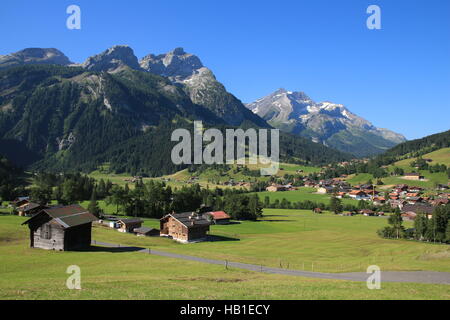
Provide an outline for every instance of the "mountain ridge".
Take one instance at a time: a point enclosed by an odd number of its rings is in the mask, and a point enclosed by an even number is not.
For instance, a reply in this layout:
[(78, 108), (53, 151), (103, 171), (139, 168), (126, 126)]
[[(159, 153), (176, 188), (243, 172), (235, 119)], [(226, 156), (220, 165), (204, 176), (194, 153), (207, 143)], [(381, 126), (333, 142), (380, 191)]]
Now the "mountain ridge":
[[(246, 105), (247, 108), (264, 119), (271, 125), (281, 130), (306, 137), (317, 143), (321, 143), (345, 152), (349, 152), (359, 156), (367, 156), (380, 153), (399, 143), (406, 141), (406, 137), (387, 129), (377, 128), (371, 123), (353, 113), (341, 104), (336, 104), (328, 101), (322, 102), (315, 102), (303, 92), (288, 91), (282, 88), (269, 95)], [(360, 151), (361, 144), (366, 144), (366, 150)]]

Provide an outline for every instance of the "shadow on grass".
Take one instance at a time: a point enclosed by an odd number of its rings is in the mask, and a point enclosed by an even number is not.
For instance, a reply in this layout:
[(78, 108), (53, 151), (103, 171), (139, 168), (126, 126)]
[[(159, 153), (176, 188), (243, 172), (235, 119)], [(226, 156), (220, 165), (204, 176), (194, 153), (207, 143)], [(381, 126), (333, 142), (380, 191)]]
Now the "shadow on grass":
[(263, 217), (263, 218), (268, 217), (290, 217), (287, 215), (268, 215), (264, 214)]
[(274, 219), (267, 219), (263, 220), (258, 220), (254, 222), (294, 222), (298, 220), (290, 220)]
[(119, 253), (136, 252), (144, 250), (144, 248), (130, 246), (118, 247), (110, 247), (94, 246), (90, 246), (92, 247), (81, 250), (76, 250), (79, 252), (102, 252), (115, 253)]
[(211, 242), (224, 241), (240, 241), (240, 239), (236, 238), (228, 237), (224, 236), (212, 235), (208, 235), (207, 240), (207, 241)]

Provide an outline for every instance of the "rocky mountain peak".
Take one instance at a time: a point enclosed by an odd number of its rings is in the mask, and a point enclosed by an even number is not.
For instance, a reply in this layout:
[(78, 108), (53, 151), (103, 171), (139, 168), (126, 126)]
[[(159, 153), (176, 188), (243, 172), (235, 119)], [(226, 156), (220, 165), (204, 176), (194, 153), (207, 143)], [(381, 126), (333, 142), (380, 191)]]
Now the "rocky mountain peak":
[[(284, 131), (297, 134), (311, 138), (314, 142), (321, 142), (342, 151), (353, 153), (359, 156), (365, 156), (381, 152), (393, 146), (406, 140), (404, 136), (388, 130), (376, 128), (373, 124), (349, 111), (344, 105), (327, 101), (318, 103), (312, 100), (304, 92), (293, 92), (283, 89), (279, 89), (273, 93), (246, 106), (248, 108), (272, 125)], [(364, 145), (366, 150), (360, 151), (360, 145)]]
[(28, 48), (17, 52), (7, 55), (0, 56), (0, 68), (5, 68), (14, 66), (18, 65), (31, 64), (48, 64), (65, 65), (69, 65), (73, 63), (60, 51), (56, 49), (52, 48)]
[(183, 80), (191, 76), (204, 66), (201, 61), (197, 56), (185, 52), (183, 48), (177, 48), (165, 54), (157, 55), (149, 54), (140, 61), (141, 68), (149, 72), (174, 79), (175, 80)]
[(127, 66), (133, 69), (137, 70), (141, 69), (139, 64), (138, 59), (135, 55), (133, 49), (126, 45), (116, 45), (97, 55), (88, 58), (81, 66), (88, 70), (95, 71), (107, 71), (111, 72), (121, 67)]

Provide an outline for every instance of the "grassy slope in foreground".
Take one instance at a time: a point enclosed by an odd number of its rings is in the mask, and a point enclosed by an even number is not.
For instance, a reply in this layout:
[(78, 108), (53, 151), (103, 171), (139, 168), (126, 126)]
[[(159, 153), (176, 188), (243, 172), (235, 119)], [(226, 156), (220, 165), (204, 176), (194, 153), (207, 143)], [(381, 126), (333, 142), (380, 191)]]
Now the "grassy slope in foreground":
[[(182, 261), (137, 253), (113, 253), (104, 251), (60, 253), (28, 248), (27, 228), (19, 226), (23, 218), (7, 216), (0, 216), (0, 255), (2, 263), (0, 265), (0, 299), (168, 299), (184, 300), (225, 299), (446, 299), (450, 299), (449, 287), (445, 285), (402, 283), (382, 283), (382, 290), (368, 290), (365, 283), (344, 281), (324, 280), (265, 274), (234, 269), (226, 270), (221, 266), (203, 264), (187, 261)], [(81, 267), (82, 273), (82, 290), (68, 290), (65, 285), (68, 275), (66, 271), (67, 267), (75, 264)]]
[[(294, 210), (265, 209), (265, 220), (257, 222), (244, 222), (232, 225), (211, 227), (211, 235), (222, 236), (225, 241), (208, 242), (191, 245), (182, 245), (165, 238), (141, 238), (104, 228), (94, 228), (94, 236), (96, 240), (127, 245), (134, 245), (166, 251), (209, 258), (262, 265), (272, 267), (287, 266), (291, 269), (326, 272), (344, 272), (365, 271), (368, 265), (376, 264), (386, 271), (417, 271), (421, 270), (450, 272), (450, 246), (437, 244), (403, 240), (389, 240), (378, 237), (376, 231), (387, 225), (387, 219), (378, 217), (365, 217), (361, 216), (349, 217), (336, 216), (331, 214), (316, 215), (308, 211)], [(151, 227), (159, 227), (159, 221), (147, 219), (145, 225)], [(412, 227), (412, 222), (405, 223), (406, 228)]]

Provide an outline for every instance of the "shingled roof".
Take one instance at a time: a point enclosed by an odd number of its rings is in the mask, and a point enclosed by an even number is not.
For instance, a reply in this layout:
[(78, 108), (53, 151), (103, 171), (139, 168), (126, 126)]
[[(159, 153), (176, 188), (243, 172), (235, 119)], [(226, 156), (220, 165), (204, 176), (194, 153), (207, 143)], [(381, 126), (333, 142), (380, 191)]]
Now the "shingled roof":
[(418, 213), (432, 214), (434, 210), (434, 207), (430, 205), (424, 204), (416, 204), (412, 205), (405, 205), (402, 209), (402, 213), (413, 212), (417, 214)]
[(78, 205), (69, 205), (71, 206), (56, 207), (44, 209), (32, 218), (23, 223), (22, 225), (31, 223), (30, 222), (34, 219), (42, 214), (46, 214), (56, 222), (66, 229), (85, 224), (93, 222), (98, 220), (95, 216), (82, 207)]
[(171, 216), (177, 220), (188, 228), (192, 228), (191, 227), (203, 225), (204, 226), (213, 224), (208, 220), (205, 215), (201, 215), (191, 212), (187, 212), (183, 213), (173, 213), (165, 216), (162, 219), (168, 218), (166, 217)]

